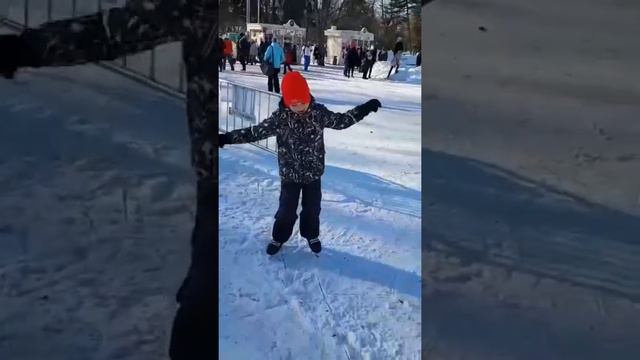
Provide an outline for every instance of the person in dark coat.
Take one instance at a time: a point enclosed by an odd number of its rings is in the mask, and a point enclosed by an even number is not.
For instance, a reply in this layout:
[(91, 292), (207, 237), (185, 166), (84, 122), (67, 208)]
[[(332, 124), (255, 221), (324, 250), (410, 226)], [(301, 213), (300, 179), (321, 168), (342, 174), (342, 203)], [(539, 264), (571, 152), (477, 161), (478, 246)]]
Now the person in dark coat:
[(371, 69), (373, 65), (373, 60), (374, 58), (372, 53), (373, 49), (373, 46), (371, 46), (371, 50), (369, 51), (364, 50), (363, 54), (364, 58), (362, 63), (363, 63), (362, 67), (363, 79), (369, 79), (370, 77)]
[(349, 77), (353, 78), (354, 76), (355, 69), (358, 65), (359, 67), (360, 58), (356, 48), (354, 44), (348, 51), (347, 54), (347, 62), (348, 66), (347, 77)]
[(372, 112), (376, 112), (381, 106), (380, 101), (373, 99), (344, 113), (336, 113), (329, 110), (311, 96), (307, 82), (300, 73), (293, 71), (284, 76), (282, 83), (282, 97), (278, 109), (270, 116), (257, 125), (219, 135), (219, 143), (221, 147), (230, 144), (250, 143), (276, 136), (278, 147), (278, 160), (281, 183), (280, 202), (272, 231), (272, 239), (265, 252), (270, 255), (275, 255), (290, 238), (298, 218), (297, 211), (300, 195), (302, 195), (302, 211), (300, 215), (300, 235), (306, 239), (311, 250), (315, 253), (321, 252), (320, 229), (321, 193), (321, 180), (325, 167), (325, 148), (323, 134), (325, 128), (340, 130), (348, 128), (362, 120)]
[(215, 41), (218, 31), (218, 2), (205, 0), (182, 1), (176, 0), (129, 0), (122, 6), (75, 18), (45, 23), (36, 28), (27, 28), (19, 34), (0, 35), (0, 74), (12, 79), (19, 69), (78, 65), (103, 61), (111, 61), (123, 56), (144, 52), (162, 44), (181, 40), (183, 44), (183, 57), (187, 73), (186, 114), (191, 153), (191, 161), (196, 176), (195, 223), (191, 237), (191, 263), (186, 276), (176, 296), (178, 307), (171, 332), (169, 355), (172, 360), (217, 358), (216, 341), (211, 341), (217, 331), (217, 281), (218, 277), (217, 258), (218, 230), (217, 202), (218, 196), (218, 63), (221, 55)]
[(320, 65), (319, 52), (319, 45), (314, 45), (313, 48), (313, 58), (316, 64), (317, 65), (319, 66)]
[(416, 67), (420, 67), (421, 65), (421, 52), (418, 52), (416, 60)]
[(248, 34), (240, 33), (240, 39), (238, 42), (238, 57), (241, 63), (242, 67), (242, 71), (246, 71), (246, 66), (249, 60), (251, 45)]
[(324, 67), (325, 65), (325, 50), (323, 45), (319, 43), (318, 48), (318, 65)]
[(367, 78), (371, 79), (372, 70), (377, 60), (378, 56), (378, 51), (373, 44), (372, 46), (371, 44), (371, 50), (370, 48), (369, 54), (370, 62), (368, 71)]
[(259, 52), (258, 56), (261, 62), (262, 63), (265, 54), (267, 50), (271, 43), (270, 41), (266, 41), (263, 37), (261, 44), (260, 42), (259, 51)]
[(298, 50), (297, 45), (293, 45), (292, 49), (292, 53), (293, 57), (291, 65), (292, 64), (297, 64), (299, 63), (298, 58)]
[(284, 64), (283, 75), (287, 75), (287, 69), (289, 69), (289, 71), (293, 71), (291, 66), (294, 62), (295, 60), (294, 50), (290, 47), (289, 47), (285, 49), (285, 59)]

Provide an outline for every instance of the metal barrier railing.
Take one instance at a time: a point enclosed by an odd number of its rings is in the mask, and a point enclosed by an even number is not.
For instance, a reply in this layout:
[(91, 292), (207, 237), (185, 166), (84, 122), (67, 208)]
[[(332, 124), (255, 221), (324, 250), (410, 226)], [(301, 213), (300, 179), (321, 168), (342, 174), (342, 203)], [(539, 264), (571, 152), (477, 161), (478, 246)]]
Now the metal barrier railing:
[[(251, 87), (234, 83), (226, 80), (219, 80), (219, 129), (225, 132), (254, 125), (270, 116), (278, 107), (281, 97), (280, 95)], [(264, 140), (258, 141), (255, 145), (272, 152), (277, 152), (277, 144), (274, 138), (269, 138)]]
[[(104, 67), (117, 72), (176, 97), (184, 98), (186, 93), (186, 72), (182, 57), (181, 43), (170, 43), (139, 54), (123, 57), (117, 60), (103, 63)], [(219, 80), (219, 131), (228, 131), (256, 124), (270, 115), (277, 107), (280, 100), (280, 95), (226, 81)], [(84, 15), (123, 5), (125, 0), (15, 0), (8, 6), (6, 14), (0, 14), (0, 21), (13, 28), (36, 27), (46, 22)], [(277, 151), (277, 143), (271, 138), (252, 144), (271, 153)]]

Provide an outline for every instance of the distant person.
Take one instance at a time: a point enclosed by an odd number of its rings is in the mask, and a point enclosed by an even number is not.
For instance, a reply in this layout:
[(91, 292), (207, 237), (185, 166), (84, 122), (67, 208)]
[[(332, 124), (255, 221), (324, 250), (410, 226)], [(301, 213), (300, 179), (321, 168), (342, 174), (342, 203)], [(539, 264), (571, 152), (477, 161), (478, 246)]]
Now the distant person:
[(241, 63), (242, 67), (242, 71), (246, 71), (246, 65), (249, 60), (251, 44), (249, 38), (248, 34), (241, 33), (240, 36), (241, 36), (238, 42), (238, 57)]
[(387, 79), (389, 79), (394, 68), (395, 66), (395, 73), (398, 74), (402, 55), (402, 53), (404, 50), (404, 46), (402, 41), (402, 37), (398, 37), (398, 38), (393, 51), (393, 58), (391, 67), (388, 74)]
[(311, 61), (311, 57), (313, 53), (313, 51), (312, 47), (308, 44), (306, 44), (302, 49), (303, 55), (304, 67), (304, 71), (307, 72)]
[(349, 78), (353, 78), (354, 76), (355, 69), (358, 65), (359, 66), (360, 59), (355, 43), (347, 52), (347, 77)]
[(297, 45), (293, 45), (292, 49), (293, 59), (291, 64), (299, 64), (298, 57), (298, 49)]
[(343, 46), (341, 53), (342, 61), (343, 59), (344, 69), (344, 75), (345, 77), (349, 77), (348, 71), (349, 69), (349, 65), (347, 56), (348, 52), (348, 50), (346, 46)]
[(259, 52), (258, 46), (256, 40), (251, 40), (251, 42), (249, 54), (250, 58), (249, 56), (250, 63), (251, 65), (255, 65), (256, 61), (256, 59), (258, 56), (258, 50)]
[(421, 65), (421, 52), (419, 51), (417, 55), (416, 62), (416, 67), (420, 67)]
[(340, 130), (348, 128), (362, 120), (372, 112), (376, 112), (381, 106), (380, 100), (372, 99), (344, 113), (336, 113), (329, 110), (312, 97), (306, 79), (298, 72), (291, 72), (283, 77), (282, 87), (283, 95), (277, 110), (266, 119), (257, 125), (232, 131), (225, 134), (219, 134), (219, 145), (250, 143), (276, 136), (278, 147), (278, 158), (281, 187), (279, 205), (272, 231), (272, 238), (266, 249), (268, 255), (275, 255), (290, 238), (298, 218), (297, 211), (302, 194), (302, 210), (300, 214), (300, 235), (307, 240), (308, 245), (313, 253), (320, 253), (322, 249), (320, 238), (320, 219), (322, 192), (321, 181), (325, 167), (325, 147), (323, 135), (325, 128)]
[(258, 48), (258, 56), (261, 63), (267, 50), (271, 43), (271, 41), (268, 41), (263, 38), (262, 37), (262, 41), (260, 44)]
[(319, 52), (319, 46), (317, 45), (316, 44), (313, 48), (313, 58), (316, 65), (320, 65)]
[(229, 38), (227, 35), (224, 40), (224, 59), (229, 62), (232, 71), (235, 71), (234, 67), (234, 63), (235, 61), (233, 57), (233, 42)]
[(371, 79), (372, 70), (377, 60), (378, 56), (378, 52), (374, 45), (371, 45), (369, 52), (370, 64), (368, 71), (367, 78)]
[(293, 71), (291, 65), (294, 63), (295, 59), (294, 51), (295, 50), (290, 47), (288, 47), (285, 51), (285, 57), (283, 73), (285, 76), (287, 73), (287, 69), (288, 67), (289, 71)]
[(372, 53), (373, 49), (372, 45), (370, 51), (364, 51), (363, 54), (364, 58), (362, 67), (363, 79), (369, 79), (370, 77), (371, 69), (373, 66), (374, 56)]
[(325, 57), (326, 55), (324, 47), (322, 44), (319, 44), (317, 48), (318, 48), (318, 65), (322, 67), (326, 66), (325, 65)]
[(219, 72), (223, 72), (226, 68), (225, 62), (226, 64), (226, 62), (224, 54), (225, 48), (225, 43), (221, 36), (219, 35), (218, 35), (216, 40), (216, 44), (217, 48), (219, 54), (223, 54), (219, 57), (218, 64)]
[(284, 53), (281, 47), (278, 43), (276, 38), (274, 37), (271, 43), (268, 47), (265, 53), (264, 59), (264, 63), (271, 65), (274, 69), (270, 69), (268, 76), (268, 91), (271, 92), (280, 93), (280, 87), (278, 75), (280, 71), (280, 68), (284, 61)]

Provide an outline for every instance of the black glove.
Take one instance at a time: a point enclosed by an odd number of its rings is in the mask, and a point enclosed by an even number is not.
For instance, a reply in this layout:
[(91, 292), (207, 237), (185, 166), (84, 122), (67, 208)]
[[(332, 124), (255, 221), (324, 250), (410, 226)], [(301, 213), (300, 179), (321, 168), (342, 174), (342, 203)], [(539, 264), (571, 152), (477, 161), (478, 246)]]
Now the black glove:
[(24, 37), (20, 35), (15, 35), (0, 35), (0, 62), (0, 74), (6, 78), (13, 78), (18, 68), (28, 66), (33, 67), (37, 66), (37, 60), (35, 54), (29, 47), (24, 39)]
[(221, 149), (222, 148), (226, 145), (231, 143), (229, 136), (226, 134), (218, 134), (218, 145)]
[(372, 112), (377, 112), (377, 111), (382, 105), (379, 100), (375, 99), (372, 99), (363, 104), (360, 105), (355, 108), (356, 116), (356, 117), (359, 121), (368, 115)]
[(367, 109), (369, 113), (372, 112), (377, 112), (380, 107), (382, 107), (382, 105), (380, 101), (376, 99), (372, 99), (370, 100), (364, 104), (365, 108), (366, 109)]

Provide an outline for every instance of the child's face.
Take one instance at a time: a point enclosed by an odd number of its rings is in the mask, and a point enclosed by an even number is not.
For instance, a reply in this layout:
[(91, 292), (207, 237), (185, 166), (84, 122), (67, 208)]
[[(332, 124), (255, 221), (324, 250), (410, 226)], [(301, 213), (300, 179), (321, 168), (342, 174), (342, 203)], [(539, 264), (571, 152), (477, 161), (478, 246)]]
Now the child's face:
[(307, 111), (309, 107), (309, 103), (305, 103), (297, 102), (290, 105), (290, 109), (295, 112), (301, 114), (299, 113), (303, 113)]

